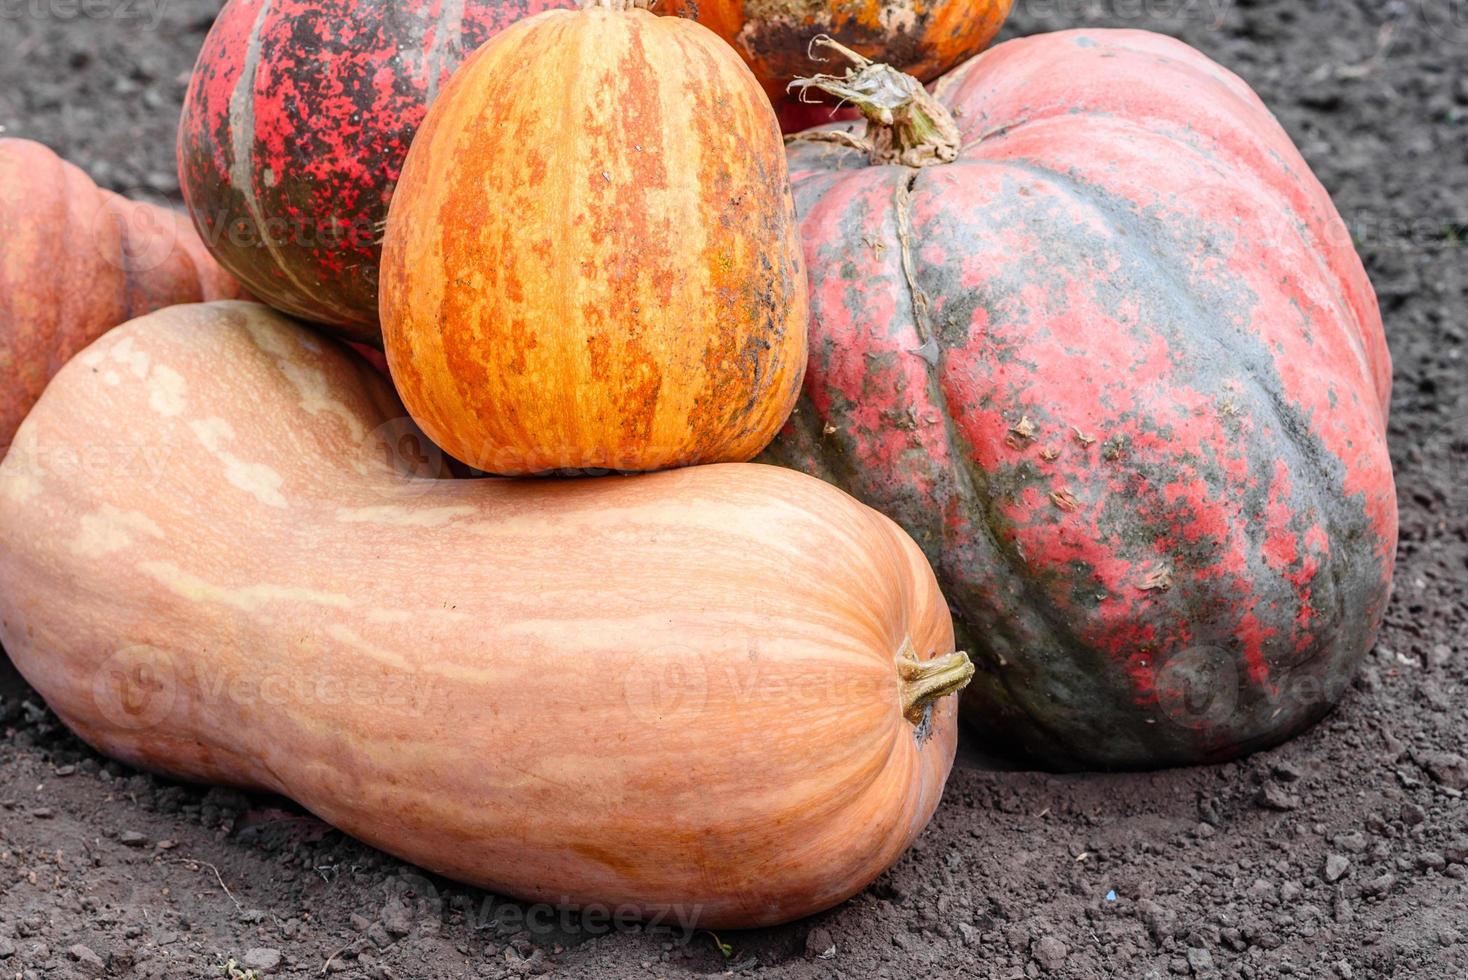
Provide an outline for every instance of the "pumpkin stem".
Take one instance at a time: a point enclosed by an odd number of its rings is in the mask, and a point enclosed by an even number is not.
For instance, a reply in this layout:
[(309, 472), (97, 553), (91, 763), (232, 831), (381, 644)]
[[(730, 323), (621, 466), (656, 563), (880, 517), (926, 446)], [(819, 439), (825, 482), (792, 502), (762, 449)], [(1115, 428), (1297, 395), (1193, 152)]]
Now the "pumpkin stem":
[(928, 707), (941, 698), (957, 693), (967, 686), (975, 673), (975, 668), (966, 653), (961, 651), (924, 661), (918, 659), (909, 641), (904, 647), (897, 660), (898, 672), (901, 682), (903, 716), (914, 725), (920, 725)]
[(823, 34), (810, 43), (812, 59), (820, 49), (828, 49), (853, 63), (842, 76), (823, 74), (791, 82), (790, 89), (799, 93), (803, 101), (813, 88), (854, 105), (867, 120), (867, 140), (871, 162), (876, 165), (893, 164), (919, 168), (955, 161), (961, 148), (962, 137), (954, 117), (917, 79), (885, 64), (876, 63)]

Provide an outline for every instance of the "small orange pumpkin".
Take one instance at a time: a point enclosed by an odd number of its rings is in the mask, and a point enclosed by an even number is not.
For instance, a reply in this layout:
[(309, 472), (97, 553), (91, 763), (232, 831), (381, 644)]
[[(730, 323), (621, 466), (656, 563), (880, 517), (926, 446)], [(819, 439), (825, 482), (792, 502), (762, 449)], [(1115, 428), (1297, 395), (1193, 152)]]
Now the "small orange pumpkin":
[(241, 297), (240, 286), (215, 263), (185, 216), (150, 204), (135, 202), (96, 186), (86, 174), (38, 142), (0, 138), (0, 332), (0, 449), (3, 458), (18, 426), (54, 374), (72, 355), (113, 327), (132, 318), (174, 304)]
[(696, 19), (726, 39), (744, 57), (774, 100), (782, 101), (790, 81), (811, 75), (815, 70), (809, 50), (812, 39), (825, 34), (871, 58), (928, 82), (984, 49), (997, 35), (1009, 13), (1014, 0), (671, 0), (669, 12)]
[(625, 0), (587, 0), (586, 10), (545, 12), (505, 30), (467, 60), (430, 110), (405, 163), (389, 214), (383, 256), (381, 307), (385, 348), (397, 388), (415, 421), (450, 454), (485, 471), (510, 476), (589, 467), (637, 471), (752, 458), (772, 440), (794, 405), (805, 368), (808, 300), (781, 138), (771, 107), (752, 74), (717, 36), (690, 20), (655, 16)]

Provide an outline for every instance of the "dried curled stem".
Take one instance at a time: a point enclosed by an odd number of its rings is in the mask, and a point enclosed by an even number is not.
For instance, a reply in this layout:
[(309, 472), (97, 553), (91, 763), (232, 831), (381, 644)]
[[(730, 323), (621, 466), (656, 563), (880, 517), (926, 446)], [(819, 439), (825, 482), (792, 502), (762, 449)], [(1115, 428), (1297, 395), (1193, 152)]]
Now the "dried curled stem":
[(873, 164), (920, 168), (955, 161), (961, 148), (961, 133), (951, 113), (915, 78), (890, 66), (874, 62), (824, 34), (811, 41), (811, 54), (814, 59), (818, 50), (829, 50), (853, 63), (843, 75), (822, 74), (792, 82), (790, 88), (806, 101), (811, 90), (822, 91), (856, 107), (867, 120), (866, 142), (860, 147), (867, 150)]

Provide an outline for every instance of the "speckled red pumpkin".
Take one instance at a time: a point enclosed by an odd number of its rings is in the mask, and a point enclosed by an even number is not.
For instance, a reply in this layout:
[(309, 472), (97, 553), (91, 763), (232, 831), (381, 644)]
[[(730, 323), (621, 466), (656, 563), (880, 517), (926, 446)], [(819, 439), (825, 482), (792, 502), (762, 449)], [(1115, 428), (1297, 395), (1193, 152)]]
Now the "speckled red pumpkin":
[[(1027, 38), (996, 47), (940, 81), (933, 100), (952, 115), (901, 104), (868, 152), (861, 123), (835, 127), (789, 151), (812, 285), (811, 363), (801, 407), (770, 456), (833, 481), (903, 523), (932, 558), (981, 670), (966, 696), (966, 716), (994, 741), (1057, 768), (1158, 766), (1221, 759), (1279, 742), (1314, 722), (1337, 701), (1376, 635), (1390, 590), (1397, 515), (1385, 434), (1392, 372), (1375, 296), (1336, 209), (1280, 126), (1243, 81), (1179, 42), (1142, 32), (1082, 31)], [(861, 73), (822, 85), (860, 104), (883, 88)]]
[(429, 104), (463, 58), (510, 23), (546, 9), (576, 6), (576, 0), (229, 0), (205, 41), (186, 98), (178, 144), (180, 180), (193, 220), (219, 260), (260, 299), (287, 313), (331, 327), (347, 339), (381, 345), (377, 319), (377, 279), (381, 237), (389, 200), (413, 136)]

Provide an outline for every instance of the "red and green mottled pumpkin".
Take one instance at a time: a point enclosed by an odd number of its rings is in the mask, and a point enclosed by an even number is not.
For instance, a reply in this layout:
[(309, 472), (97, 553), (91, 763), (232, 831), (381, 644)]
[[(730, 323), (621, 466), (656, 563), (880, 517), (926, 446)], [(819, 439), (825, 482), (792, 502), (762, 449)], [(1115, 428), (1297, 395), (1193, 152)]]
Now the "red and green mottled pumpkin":
[(1337, 210), (1279, 124), (1241, 80), (1181, 43), (1144, 32), (1078, 31), (1022, 39), (994, 48), (941, 80), (932, 99), (870, 66), (817, 84), (895, 123), (864, 134), (860, 123), (831, 127), (793, 145), (789, 153), (811, 277), (813, 320), (809, 371), (800, 408), (769, 456), (832, 481), (901, 522), (932, 558), (980, 670), (966, 697), (966, 717), (993, 740), (1056, 768), (1147, 767), (1221, 759), (1275, 743), (1313, 723), (1338, 700), (1377, 633), (1391, 586), (1397, 514), (1385, 433), (1392, 373), (1375, 296)]
[(575, 0), (229, 0), (205, 40), (186, 98), (177, 147), (181, 185), (195, 223), (218, 259), (260, 299), (285, 312), (327, 326), (348, 339), (380, 346), (377, 307), (380, 243), (388, 204), (412, 138), (434, 96), (467, 55), (512, 22), (546, 9), (577, 6)]

